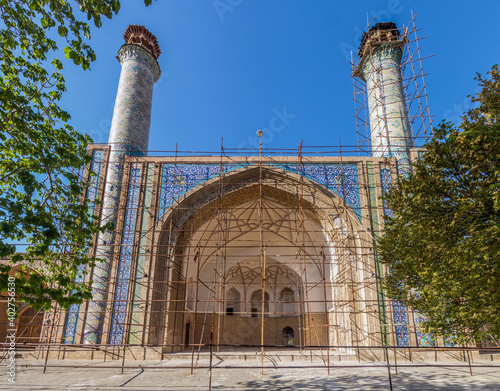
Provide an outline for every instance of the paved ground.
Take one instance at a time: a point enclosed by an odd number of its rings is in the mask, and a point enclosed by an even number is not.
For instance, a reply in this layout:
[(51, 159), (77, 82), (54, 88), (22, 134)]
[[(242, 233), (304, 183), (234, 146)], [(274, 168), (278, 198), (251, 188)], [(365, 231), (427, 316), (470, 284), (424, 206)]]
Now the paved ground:
[[(172, 366), (185, 366), (191, 364), (185, 360), (153, 361), (129, 361), (126, 365), (142, 366), (138, 368), (126, 368), (121, 375), (121, 362), (115, 361), (106, 362), (74, 360), (50, 361), (51, 365), (80, 365), (85, 367), (75, 368), (50, 366), (43, 375), (43, 368), (30, 365), (43, 365), (43, 361), (17, 359), (16, 383), (13, 385), (7, 381), (8, 377), (5, 365), (0, 370), (0, 390), (60, 391), (109, 390), (137, 391), (156, 390), (187, 391), (208, 390), (209, 374), (208, 369), (196, 369), (193, 375), (187, 368), (173, 369)], [(311, 362), (280, 362), (266, 361), (268, 367), (262, 376), (260, 368), (254, 369), (234, 368), (234, 366), (259, 366), (261, 361), (225, 360), (214, 360), (215, 367), (212, 372), (212, 390), (236, 391), (245, 390), (301, 391), (306, 390), (390, 390), (387, 367), (380, 363), (374, 363), (372, 368), (359, 368), (356, 361), (332, 363), (330, 376), (325, 368), (306, 368)], [(391, 369), (393, 390), (444, 390), (448, 391), (471, 390), (500, 390), (500, 370), (499, 363), (481, 362), (476, 365), (492, 364), (498, 367), (473, 368), (474, 376), (470, 376), (468, 367), (439, 367), (431, 366), (398, 368), (398, 375)], [(466, 363), (454, 361), (437, 363), (443, 365), (461, 365)], [(205, 365), (209, 363), (201, 361), (199, 365)], [(98, 368), (106, 365), (112, 368)], [(346, 364), (351, 367), (339, 367)], [(229, 364), (233, 368), (225, 368)]]

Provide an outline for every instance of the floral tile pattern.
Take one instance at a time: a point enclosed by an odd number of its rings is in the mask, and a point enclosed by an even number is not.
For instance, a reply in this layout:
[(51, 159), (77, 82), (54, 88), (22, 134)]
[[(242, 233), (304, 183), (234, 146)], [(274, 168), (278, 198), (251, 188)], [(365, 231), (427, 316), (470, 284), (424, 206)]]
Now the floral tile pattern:
[(414, 313), (415, 321), (415, 325), (417, 340), (417, 346), (422, 347), (432, 347), (435, 345), (435, 341), (434, 337), (432, 333), (422, 333), (422, 323), (426, 320), (426, 316), (415, 311)]
[[(94, 150), (93, 153), (91, 166), (91, 170), (94, 174), (91, 178), (89, 187), (86, 196), (87, 203), (89, 210), (89, 214), (93, 215), (95, 211), (95, 204), (97, 197), (101, 170), (104, 151), (100, 150)], [(63, 340), (65, 344), (74, 344), (76, 333), (80, 308), (80, 304), (74, 304), (69, 307), (65, 327), (64, 338)], [(79, 272), (74, 281), (78, 283), (84, 281), (84, 274), (82, 273), (85, 269), (85, 265), (82, 265), (78, 268)]]
[[(346, 200), (347, 204), (352, 208), (361, 221), (361, 214), (359, 188), (358, 170), (356, 164), (312, 164), (294, 165), (275, 164), (271, 165), (301, 175), (321, 184), (331, 190), (342, 198)], [(218, 164), (198, 164), (194, 165), (184, 164), (163, 164), (161, 192), (160, 196), (159, 219), (161, 218), (168, 208), (177, 199), (191, 189), (204, 182), (221, 174), (221, 166)], [(222, 173), (226, 173), (247, 166), (246, 164), (227, 164), (222, 166)]]
[(123, 232), (120, 250), (118, 269), (116, 281), (116, 286), (111, 323), (111, 328), (109, 344), (121, 344), (123, 336), (123, 326), (125, 322), (127, 297), (129, 288), (129, 280), (131, 275), (132, 257), (136, 223), (138, 212), (138, 208), (141, 180), (141, 172), (142, 168), (140, 164), (132, 164), (128, 189)]
[[(406, 306), (398, 301), (394, 300), (392, 301), (394, 322), (396, 334), (397, 346), (403, 347), (404, 346), (410, 346), (410, 342)], [(392, 184), (392, 178), (390, 170), (384, 167), (380, 169), (381, 181), (381, 188), (383, 195), (387, 192)], [(386, 205), (385, 201), (383, 201), (384, 214), (388, 216), (392, 216), (392, 212)]]

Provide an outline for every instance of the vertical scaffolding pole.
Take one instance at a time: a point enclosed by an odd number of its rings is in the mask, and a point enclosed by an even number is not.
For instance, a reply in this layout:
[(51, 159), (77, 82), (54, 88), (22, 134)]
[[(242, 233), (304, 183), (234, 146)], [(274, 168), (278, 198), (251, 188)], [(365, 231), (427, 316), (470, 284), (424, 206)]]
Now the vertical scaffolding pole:
[(260, 250), (261, 272), (261, 374), (264, 374), (264, 329), (265, 307), (265, 303), (266, 271), (265, 248), (263, 234), (263, 197), (262, 174), (262, 144), (261, 140), (262, 132), (258, 130), (259, 144), (259, 214), (258, 212), (259, 220), (259, 236)]

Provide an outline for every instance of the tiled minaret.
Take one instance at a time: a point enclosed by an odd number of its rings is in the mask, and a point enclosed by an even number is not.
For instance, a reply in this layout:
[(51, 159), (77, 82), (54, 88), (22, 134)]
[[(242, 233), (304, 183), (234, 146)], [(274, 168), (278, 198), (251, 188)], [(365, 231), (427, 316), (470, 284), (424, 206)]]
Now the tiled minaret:
[[(124, 160), (127, 155), (135, 155), (144, 156), (147, 152), (150, 126), (153, 86), (160, 76), (160, 70), (157, 60), (161, 52), (156, 38), (143, 26), (129, 25), (124, 35), (125, 43), (120, 49), (117, 57), (122, 67), (115, 104), (109, 139), (110, 151), (102, 209), (102, 224), (112, 221), (116, 225), (120, 195), (122, 186), (123, 166)], [(84, 331), (84, 343), (100, 343), (102, 332), (107, 303), (111, 266), (113, 257), (115, 238), (115, 231), (108, 231), (98, 237), (97, 257), (105, 259), (105, 263), (98, 263), (93, 272), (93, 300), (90, 304)]]
[(412, 145), (410, 128), (405, 100), (400, 66), (402, 57), (403, 48), (406, 43), (406, 37), (401, 35), (395, 24), (396, 23), (377, 23), (368, 31), (364, 33), (358, 54), (362, 59), (353, 75), (361, 78), (366, 82), (367, 90), (372, 152), (374, 157), (396, 157), (399, 165), (407, 165), (409, 161), (409, 149)]

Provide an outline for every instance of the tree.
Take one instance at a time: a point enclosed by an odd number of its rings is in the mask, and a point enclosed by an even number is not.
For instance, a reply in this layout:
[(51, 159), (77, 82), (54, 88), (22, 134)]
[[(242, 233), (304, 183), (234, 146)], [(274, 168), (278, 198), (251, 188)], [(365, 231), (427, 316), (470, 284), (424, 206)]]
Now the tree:
[[(82, 168), (90, 162), (86, 147), (91, 139), (80, 134), (67, 123), (71, 116), (57, 105), (66, 89), (62, 73), (64, 57), (86, 71), (95, 59), (95, 54), (86, 42), (90, 39), (90, 26), (78, 19), (70, 2), (62, 0), (0, 0), (1, 26), (0, 37), (0, 258), (10, 260), (0, 266), (0, 292), (6, 292), (9, 287), (15, 287), (16, 296), (38, 309), (49, 309), (53, 300), (64, 308), (92, 297), (89, 285), (73, 283), (77, 273), (87, 265), (93, 265), (97, 260), (87, 256), (92, 235), (111, 227), (99, 227), (99, 222), (88, 214), (86, 206), (82, 199), (86, 186), (81, 179)], [(116, 0), (80, 0), (73, 4), (79, 6), (79, 13), (100, 28), (103, 16), (110, 18), (119, 11), (120, 3)], [(15, 242), (29, 244), (24, 254), (16, 253)], [(22, 263), (22, 272), (13, 272), (12, 265)], [(58, 49), (62, 42), (65, 46), (63, 52)], [(144, 0), (148, 6), (152, 0)]]
[(460, 341), (470, 341), (487, 337), (500, 338), (500, 226), (500, 77), (497, 65), (489, 73), (491, 78), (483, 79), (479, 73), (476, 79), (483, 89), (471, 99), (476, 106), (463, 115), (461, 125), (443, 122), (434, 131), (433, 137), (425, 145), (426, 152), (413, 165), (413, 174), (398, 180), (398, 185), (392, 188), (384, 197), (388, 207), (393, 211), (393, 217), (386, 216), (384, 233), (378, 241), (378, 247), (382, 260), (388, 267), (389, 272), (384, 282), (388, 296), (404, 303), (429, 317), (423, 328), (437, 335), (454, 336)]

